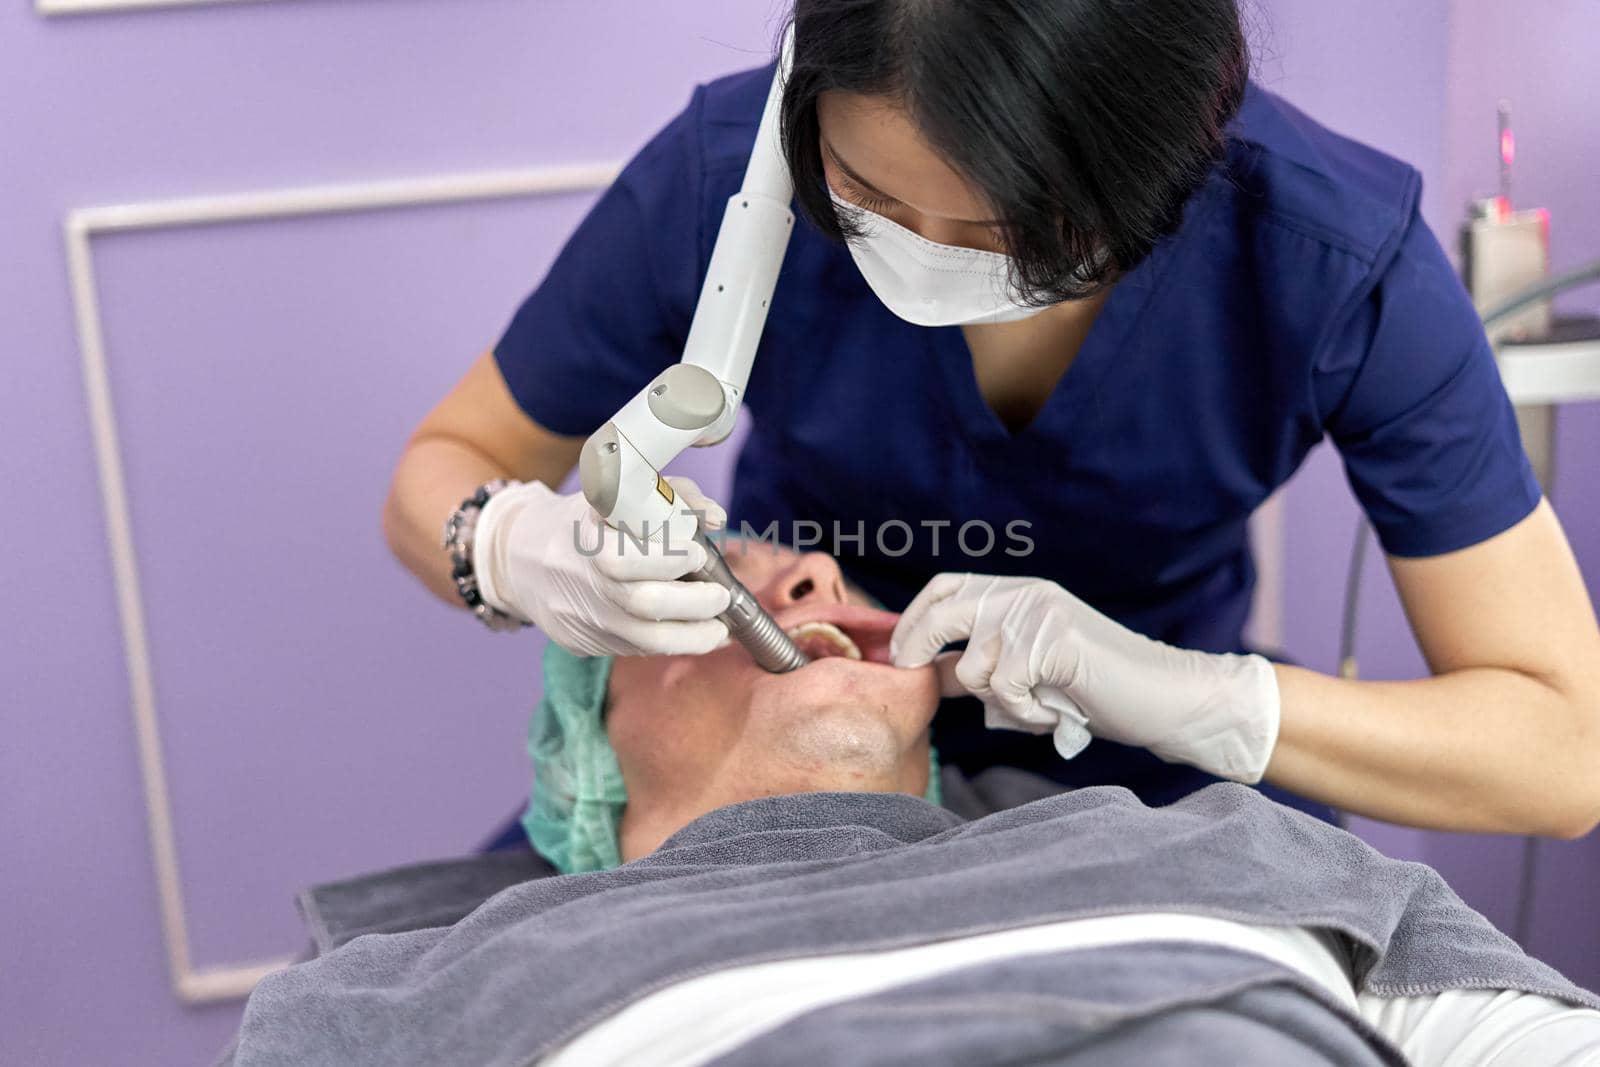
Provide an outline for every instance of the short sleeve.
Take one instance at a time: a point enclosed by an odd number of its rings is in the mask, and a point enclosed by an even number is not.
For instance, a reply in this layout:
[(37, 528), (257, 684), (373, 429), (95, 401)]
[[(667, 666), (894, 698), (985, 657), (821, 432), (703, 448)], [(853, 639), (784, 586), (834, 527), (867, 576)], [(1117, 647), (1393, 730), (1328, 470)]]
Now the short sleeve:
[(1388, 554), (1409, 557), (1436, 555), (1473, 545), (1505, 530), (1530, 514), (1542, 493), (1525, 455), (1515, 418), (1480, 320), (1439, 244), (1419, 215), (1413, 213), (1393, 255), (1378, 272), (1376, 282), (1354, 305), (1318, 357), (1314, 383), (1324, 427), (1340, 450), (1350, 483)]
[(586, 435), (598, 428), (659, 371), (680, 358), (698, 288), (702, 208), (698, 117), (703, 91), (698, 89), (686, 110), (665, 127), (628, 164), (571, 235), (543, 281), (525, 300), (494, 349), (495, 360), (516, 402), (536, 423), (557, 434)]

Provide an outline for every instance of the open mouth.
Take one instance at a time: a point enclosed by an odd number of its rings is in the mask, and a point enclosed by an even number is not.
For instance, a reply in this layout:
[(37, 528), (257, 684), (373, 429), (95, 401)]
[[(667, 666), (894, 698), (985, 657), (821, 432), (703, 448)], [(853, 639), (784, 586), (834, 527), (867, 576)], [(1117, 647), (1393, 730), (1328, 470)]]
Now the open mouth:
[(783, 613), (779, 624), (809, 659), (842, 658), (882, 664), (889, 664), (889, 642), (899, 616), (893, 613), (850, 603), (800, 605)]
[(803, 624), (789, 631), (788, 635), (808, 658), (813, 660), (841, 656), (855, 660), (861, 660), (863, 656), (858, 645), (850, 636), (832, 623), (818, 621)]

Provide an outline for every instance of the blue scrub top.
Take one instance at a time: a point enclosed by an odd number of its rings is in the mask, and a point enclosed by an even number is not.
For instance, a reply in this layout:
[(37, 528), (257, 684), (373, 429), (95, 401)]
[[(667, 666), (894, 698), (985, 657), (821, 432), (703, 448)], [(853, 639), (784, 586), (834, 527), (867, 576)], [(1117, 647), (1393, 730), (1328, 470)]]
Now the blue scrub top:
[[(846, 250), (797, 220), (746, 396), (754, 425), (738, 461), (729, 515), (760, 530), (776, 520), (787, 539), (796, 520), (814, 521), (849, 575), (887, 604), (902, 608), (934, 573), (963, 570), (1050, 578), (1133, 629), (1188, 649), (1240, 651), (1254, 578), (1246, 521), (1326, 434), (1337, 445), (1353, 488), (1389, 554), (1424, 557), (1473, 545), (1517, 523), (1541, 498), (1478, 316), (1418, 208), (1420, 177), (1413, 168), (1326, 130), (1275, 96), (1252, 85), (1221, 160), (1187, 206), (1181, 228), (1115, 286), (1079, 353), (1033, 422), (1013, 434), (983, 402), (960, 327), (920, 328), (898, 319), (873, 296)], [(574, 233), (544, 280), (523, 304), (494, 352), (515, 400), (538, 424), (561, 435), (591, 434), (664, 367), (678, 361), (727, 198), (738, 189), (770, 81), (771, 66), (712, 82), (632, 160)], [(1212, 781), (1206, 774), (1101, 740), (1070, 763), (1056, 756), (1047, 737), (985, 729), (972, 701), (941, 708), (934, 735), (944, 759), (970, 772), (998, 762), (1024, 766), (1073, 785), (1122, 784), (1157, 804)]]

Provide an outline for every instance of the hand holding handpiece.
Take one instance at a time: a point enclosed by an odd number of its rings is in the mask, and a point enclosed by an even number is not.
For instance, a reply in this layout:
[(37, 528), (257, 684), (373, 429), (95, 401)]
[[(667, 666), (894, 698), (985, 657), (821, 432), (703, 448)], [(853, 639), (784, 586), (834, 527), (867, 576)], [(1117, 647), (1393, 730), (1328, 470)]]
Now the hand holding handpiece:
[[(492, 496), (479, 517), (474, 548), (474, 566), (481, 595), (490, 606), (538, 626), (549, 638), (577, 655), (652, 654), (690, 654), (710, 651), (728, 638), (728, 627), (717, 617), (729, 608), (730, 590), (713, 582), (677, 580), (706, 566), (707, 548), (690, 537), (638, 541), (604, 522), (581, 493), (560, 495), (538, 481), (508, 487)], [(704, 529), (720, 529), (726, 513), (688, 478), (667, 478), (681, 506), (700, 515)]]
[(1148, 749), (1164, 761), (1186, 763), (1222, 777), (1248, 783), (1259, 782), (1276, 744), (1280, 715), (1276, 676), (1269, 662), (1259, 655), (1214, 654), (1175, 648), (1127, 629), (1048, 580), (944, 572), (931, 580), (903, 614), (891, 643), (891, 658), (898, 667), (929, 664), (946, 644), (966, 639), (967, 650), (939, 659), (947, 691), (970, 693), (983, 701), (987, 726), (1055, 733), (1056, 748), (1068, 759), (1083, 749), (1089, 735)]

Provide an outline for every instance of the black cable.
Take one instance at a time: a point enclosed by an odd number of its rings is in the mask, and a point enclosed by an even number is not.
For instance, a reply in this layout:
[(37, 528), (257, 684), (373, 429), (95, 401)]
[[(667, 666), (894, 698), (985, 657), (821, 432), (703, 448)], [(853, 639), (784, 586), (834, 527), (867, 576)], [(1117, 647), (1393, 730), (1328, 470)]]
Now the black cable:
[(1600, 259), (1552, 278), (1543, 279), (1513, 294), (1488, 310), (1482, 317), (1486, 330), (1500, 320), (1534, 303), (1551, 297), (1594, 280), (1600, 280)]
[(1531, 952), (1529, 941), (1532, 932), (1535, 894), (1534, 883), (1541, 838), (1535, 835), (1524, 835), (1522, 844), (1517, 906), (1513, 922), (1512, 937), (1524, 950)]

